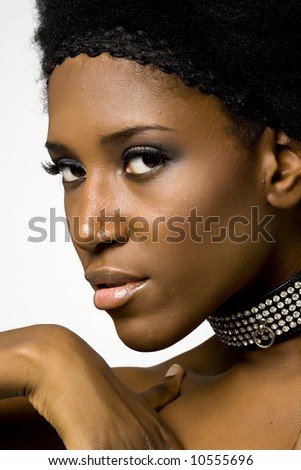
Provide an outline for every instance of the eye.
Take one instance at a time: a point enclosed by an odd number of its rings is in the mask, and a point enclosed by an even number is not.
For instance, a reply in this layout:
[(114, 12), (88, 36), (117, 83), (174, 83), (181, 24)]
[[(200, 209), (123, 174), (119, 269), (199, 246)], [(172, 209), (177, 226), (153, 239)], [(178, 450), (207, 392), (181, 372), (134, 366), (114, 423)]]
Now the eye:
[(161, 149), (153, 147), (136, 147), (130, 149), (126, 151), (123, 157), (124, 163), (124, 170), (126, 174), (137, 175), (142, 175), (156, 170), (165, 165), (169, 158), (167, 152)]
[(63, 182), (67, 183), (71, 183), (80, 180), (84, 179), (86, 175), (86, 172), (83, 166), (74, 160), (62, 159), (57, 162), (53, 163), (51, 162), (43, 163), (42, 166), (47, 173), (53, 175), (61, 174), (62, 176)]
[(85, 176), (85, 172), (82, 168), (75, 165), (65, 164), (60, 168), (60, 172), (62, 175), (64, 183), (65, 182), (72, 182), (84, 177)]

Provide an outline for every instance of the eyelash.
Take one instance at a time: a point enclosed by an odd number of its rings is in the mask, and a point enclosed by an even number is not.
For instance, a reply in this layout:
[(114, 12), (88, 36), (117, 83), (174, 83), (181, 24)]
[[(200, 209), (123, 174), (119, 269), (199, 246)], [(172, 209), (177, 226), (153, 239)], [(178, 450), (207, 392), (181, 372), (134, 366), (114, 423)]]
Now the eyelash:
[[(132, 178), (144, 178), (148, 175), (152, 174), (157, 171), (164, 166), (171, 160), (171, 156), (166, 151), (159, 147), (139, 146), (141, 147), (133, 147), (125, 151), (122, 157), (123, 171), (126, 176)], [(139, 174), (130, 173), (125, 171), (130, 160), (135, 158), (140, 157), (142, 158), (151, 157), (155, 158), (156, 157), (160, 159), (160, 163), (154, 166), (154, 168), (147, 172)]]
[[(132, 178), (142, 178), (157, 171), (164, 166), (169, 162), (171, 158), (169, 154), (164, 150), (158, 147), (139, 146), (141, 147), (134, 147), (126, 150), (122, 156), (122, 160), (123, 172), (127, 177)], [(131, 159), (135, 158), (139, 157), (143, 158), (150, 157), (157, 157), (161, 159), (161, 162), (149, 171), (144, 173), (138, 174), (126, 172), (127, 165)], [(57, 162), (43, 162), (42, 167), (48, 174), (52, 175), (56, 175), (61, 174), (63, 168), (68, 167), (72, 170), (78, 170), (80, 173), (85, 171), (84, 167), (76, 162), (76, 160), (61, 159)], [(79, 181), (85, 178), (84, 176), (78, 179)]]
[(62, 170), (64, 167), (68, 167), (73, 169), (77, 169), (79, 171), (85, 171), (83, 167), (74, 160), (69, 160), (63, 159), (56, 162), (43, 162), (42, 164), (42, 168), (50, 175), (55, 175), (53, 176), (60, 174)]

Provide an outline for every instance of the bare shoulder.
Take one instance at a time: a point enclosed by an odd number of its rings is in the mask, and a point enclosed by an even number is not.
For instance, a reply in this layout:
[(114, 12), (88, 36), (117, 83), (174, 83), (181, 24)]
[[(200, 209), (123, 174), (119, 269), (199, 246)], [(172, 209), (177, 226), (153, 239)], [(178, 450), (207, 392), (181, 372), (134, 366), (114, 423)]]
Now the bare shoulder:
[(218, 374), (229, 367), (229, 363), (233, 360), (228, 354), (223, 344), (214, 336), (200, 345), (190, 350), (152, 367), (127, 367), (113, 368), (116, 375), (130, 387), (139, 392), (144, 390), (160, 382), (164, 377), (170, 366), (176, 363), (181, 365), (187, 374), (208, 375)]

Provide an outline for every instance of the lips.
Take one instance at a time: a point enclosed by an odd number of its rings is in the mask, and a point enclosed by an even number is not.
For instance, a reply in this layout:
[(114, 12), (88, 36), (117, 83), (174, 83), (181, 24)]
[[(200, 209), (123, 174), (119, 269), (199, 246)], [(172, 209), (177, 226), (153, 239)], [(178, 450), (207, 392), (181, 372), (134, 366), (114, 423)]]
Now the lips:
[(95, 307), (101, 310), (106, 310), (115, 309), (124, 305), (139, 291), (143, 288), (147, 281), (148, 280), (134, 275), (111, 269), (94, 270), (90, 269), (86, 271), (85, 276), (95, 291), (94, 298)]

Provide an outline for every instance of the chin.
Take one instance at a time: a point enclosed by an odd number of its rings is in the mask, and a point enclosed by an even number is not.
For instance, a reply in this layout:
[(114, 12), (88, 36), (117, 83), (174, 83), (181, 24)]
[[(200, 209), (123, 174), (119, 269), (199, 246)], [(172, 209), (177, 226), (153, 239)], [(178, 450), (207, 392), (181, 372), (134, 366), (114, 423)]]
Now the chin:
[(120, 339), (126, 346), (135, 351), (140, 352), (154, 352), (162, 350), (168, 347), (175, 343), (166, 340), (166, 341), (158, 339), (154, 340), (150, 340), (150, 339), (145, 337), (145, 335), (138, 336), (126, 335), (117, 331), (117, 333)]
[(115, 322), (116, 331), (121, 341), (128, 347), (133, 350), (140, 352), (154, 352), (162, 350), (174, 345), (178, 341), (184, 337), (182, 336), (168, 334), (168, 327), (164, 328), (160, 324), (158, 328), (152, 329), (145, 325), (141, 324), (138, 326), (133, 324), (125, 326), (125, 322)]

